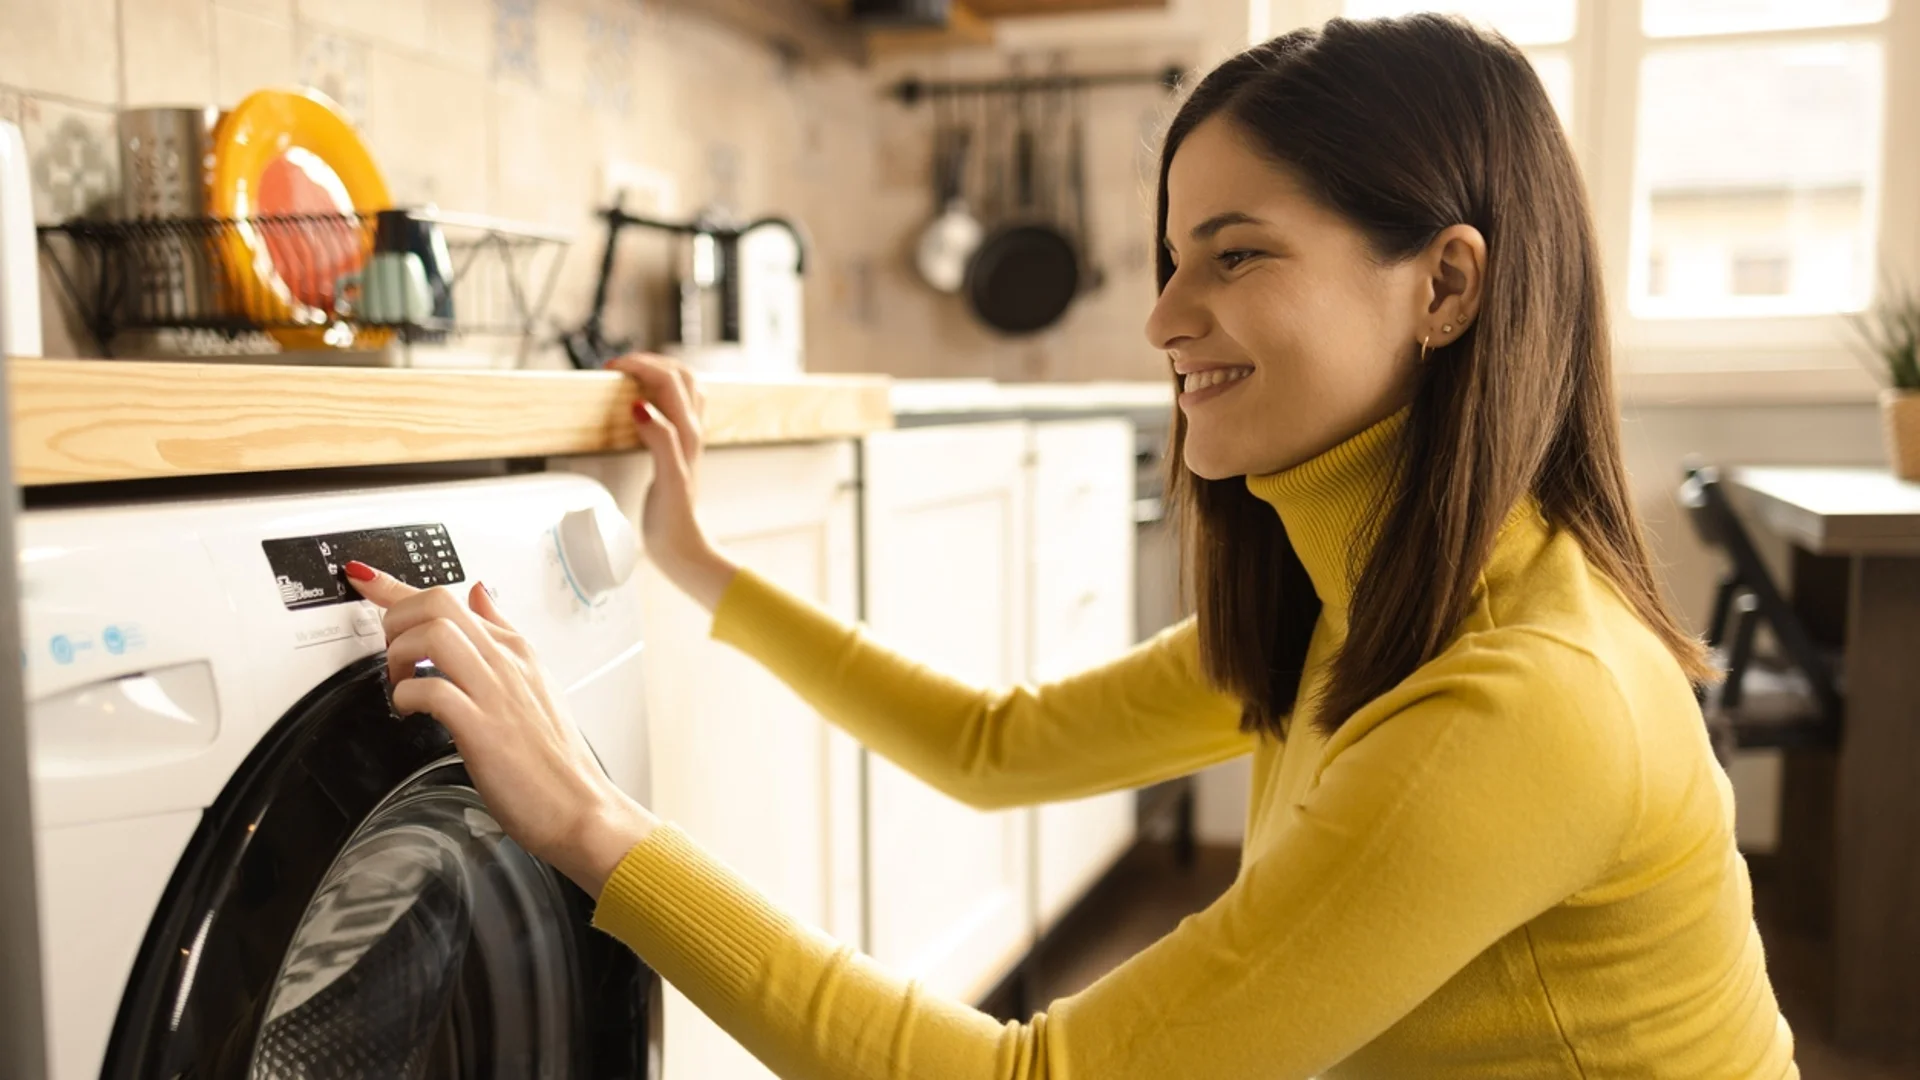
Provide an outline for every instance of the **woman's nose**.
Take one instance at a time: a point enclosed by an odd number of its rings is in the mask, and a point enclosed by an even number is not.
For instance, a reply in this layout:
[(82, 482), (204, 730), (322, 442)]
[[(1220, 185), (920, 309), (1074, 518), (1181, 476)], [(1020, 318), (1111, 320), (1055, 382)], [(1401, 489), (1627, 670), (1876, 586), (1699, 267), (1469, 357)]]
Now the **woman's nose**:
[(1145, 324), (1146, 337), (1154, 348), (1165, 351), (1173, 350), (1180, 342), (1205, 336), (1208, 325), (1205, 309), (1197, 303), (1176, 272), (1162, 291)]

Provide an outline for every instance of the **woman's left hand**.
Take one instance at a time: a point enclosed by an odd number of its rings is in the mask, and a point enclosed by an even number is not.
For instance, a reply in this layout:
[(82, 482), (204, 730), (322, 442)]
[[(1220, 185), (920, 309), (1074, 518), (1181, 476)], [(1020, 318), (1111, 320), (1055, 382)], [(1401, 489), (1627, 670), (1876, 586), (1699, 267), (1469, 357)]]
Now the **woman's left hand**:
[[(533, 855), (548, 862), (596, 898), (621, 858), (658, 824), (653, 815), (614, 785), (597, 762), (580, 731), (549, 690), (545, 672), (527, 641), (499, 611), (485, 585), (475, 582), (464, 605), (447, 587), (420, 590), (360, 562), (348, 563), (347, 575), (361, 595), (385, 610), (383, 625), (388, 645), (388, 672), (396, 712), (430, 714), (449, 730), (482, 799), (507, 833)], [(415, 664), (429, 659), (445, 678), (416, 677)]]

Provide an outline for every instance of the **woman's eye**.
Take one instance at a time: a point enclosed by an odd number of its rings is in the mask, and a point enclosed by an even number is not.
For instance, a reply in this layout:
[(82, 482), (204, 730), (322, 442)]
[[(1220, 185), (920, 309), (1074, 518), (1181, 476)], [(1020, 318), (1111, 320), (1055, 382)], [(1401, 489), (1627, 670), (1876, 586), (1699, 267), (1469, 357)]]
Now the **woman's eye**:
[(1235, 249), (1222, 252), (1215, 256), (1216, 261), (1223, 269), (1232, 270), (1257, 254), (1253, 251), (1241, 249)]

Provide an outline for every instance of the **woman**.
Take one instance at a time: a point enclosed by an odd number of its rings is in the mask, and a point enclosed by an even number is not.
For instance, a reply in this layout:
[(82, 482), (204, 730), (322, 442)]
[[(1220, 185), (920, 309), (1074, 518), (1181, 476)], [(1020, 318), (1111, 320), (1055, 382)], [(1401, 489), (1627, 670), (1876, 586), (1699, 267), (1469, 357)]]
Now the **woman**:
[[(1054, 684), (989, 694), (917, 667), (721, 557), (701, 535), (688, 498), (700, 446), (697, 393), (683, 371), (644, 357), (621, 361), (659, 411), (636, 417), (659, 468), (643, 514), (646, 549), (668, 576), (715, 613), (714, 634), (765, 663), (837, 724), (930, 782), (983, 808), (1072, 797), (1170, 777), (1251, 752), (1252, 804), (1241, 873), (1222, 898), (1103, 979), (1021, 1025), (932, 998), (779, 911), (684, 834), (613, 789), (554, 700), (533, 656), (480, 587), (462, 604), (354, 566), (363, 593), (384, 607), (397, 706), (433, 713), (452, 730), (479, 788), (514, 837), (600, 898), (597, 919), (782, 1076), (836, 1078), (1795, 1077), (1791, 1039), (1766, 977), (1725, 776), (1714, 762), (1689, 682), (1709, 677), (1704, 657), (1659, 599), (1621, 465), (1597, 255), (1581, 180), (1549, 101), (1523, 56), (1503, 40), (1430, 15), (1297, 31), (1231, 59), (1200, 83), (1168, 131), (1158, 192), (1160, 296), (1146, 327), (1183, 387), (1173, 442), (1199, 614), (1109, 665)], [(405, 678), (429, 656), (449, 679)]]

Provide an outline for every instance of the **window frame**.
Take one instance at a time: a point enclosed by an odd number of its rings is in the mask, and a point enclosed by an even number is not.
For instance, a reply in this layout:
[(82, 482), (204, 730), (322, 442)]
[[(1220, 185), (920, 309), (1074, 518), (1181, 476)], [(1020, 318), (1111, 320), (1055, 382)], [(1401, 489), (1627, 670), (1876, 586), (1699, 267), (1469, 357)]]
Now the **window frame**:
[[(1642, 31), (1642, 0), (1578, 0), (1573, 38), (1564, 43), (1526, 47), (1527, 51), (1562, 51), (1573, 69), (1573, 112), (1568, 137), (1585, 176), (1601, 250), (1613, 332), (1616, 379), (1625, 401), (1636, 404), (1834, 403), (1872, 401), (1880, 386), (1862, 362), (1846, 315), (1777, 315), (1742, 317), (1639, 317), (1632, 314), (1628, 289), (1634, 236), (1637, 123), (1641, 61), (1651, 51), (1692, 46), (1874, 40), (1883, 47), (1882, 142), (1873, 211), (1877, 212), (1876, 267), (1909, 280), (1920, 281), (1920, 0), (1891, 0), (1888, 16), (1876, 23), (1651, 38)], [(1315, 25), (1344, 11), (1344, 0), (1268, 0), (1271, 27)]]
[(1655, 403), (1839, 402), (1871, 400), (1879, 387), (1856, 352), (1847, 314), (1734, 317), (1638, 317), (1631, 312), (1629, 286), (1634, 250), (1636, 153), (1641, 63), (1651, 51), (1695, 46), (1878, 40), (1883, 50), (1882, 142), (1872, 210), (1877, 216), (1876, 267), (1910, 275), (1920, 251), (1920, 199), (1899, 199), (1898, 192), (1920, 193), (1920, 138), (1904, 133), (1920, 120), (1920, 82), (1909, 69), (1920, 56), (1916, 32), (1920, 3), (1893, 0), (1887, 19), (1877, 23), (1655, 38), (1642, 32), (1642, 0), (1585, 0), (1582, 29), (1592, 31), (1598, 122), (1579, 137), (1604, 259), (1604, 275), (1613, 322), (1617, 379), (1628, 401)]

